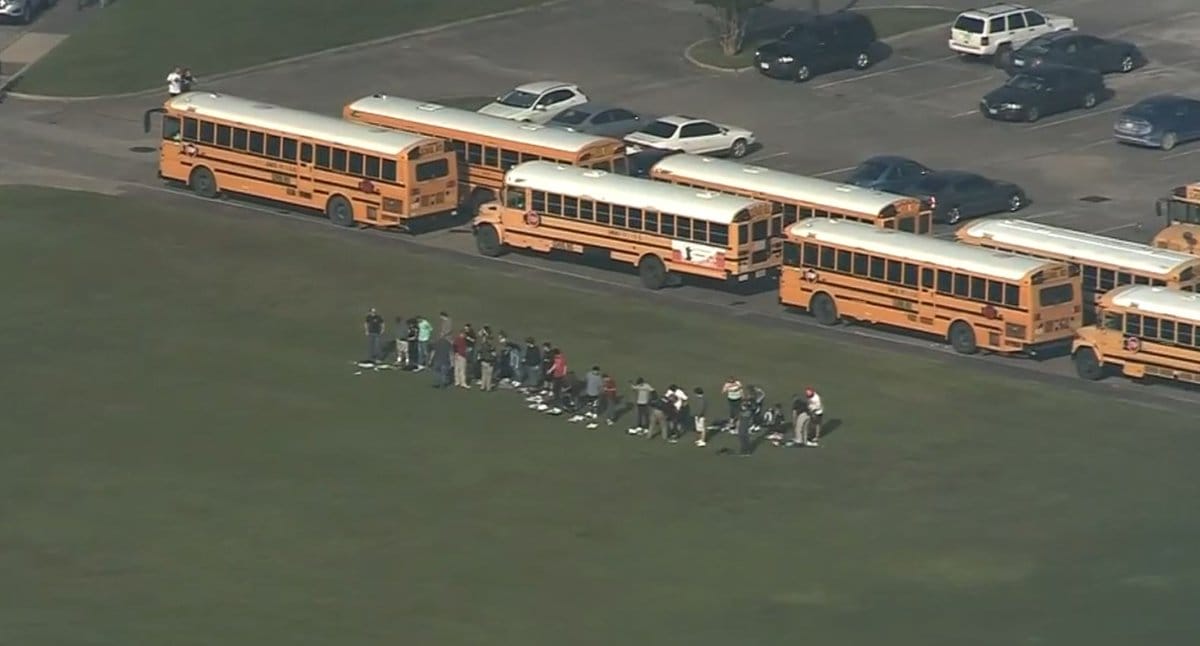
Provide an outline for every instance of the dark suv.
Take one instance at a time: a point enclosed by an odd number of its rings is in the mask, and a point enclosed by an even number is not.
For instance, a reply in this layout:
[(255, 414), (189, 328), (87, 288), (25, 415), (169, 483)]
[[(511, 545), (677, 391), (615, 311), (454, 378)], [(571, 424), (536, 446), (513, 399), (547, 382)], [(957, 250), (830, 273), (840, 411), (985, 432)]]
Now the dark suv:
[(773, 78), (788, 79), (803, 82), (820, 73), (853, 67), (860, 70), (871, 66), (877, 37), (875, 30), (869, 19), (861, 14), (847, 11), (840, 11), (832, 14), (814, 16), (789, 28), (780, 39), (763, 45), (755, 52), (755, 65), (761, 73)]

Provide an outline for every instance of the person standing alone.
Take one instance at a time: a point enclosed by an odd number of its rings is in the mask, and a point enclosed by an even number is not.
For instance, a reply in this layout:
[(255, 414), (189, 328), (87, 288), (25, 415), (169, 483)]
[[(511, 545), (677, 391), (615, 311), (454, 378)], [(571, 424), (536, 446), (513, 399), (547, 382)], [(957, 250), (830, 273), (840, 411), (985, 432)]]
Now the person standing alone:
[(690, 401), (690, 411), (693, 417), (695, 430), (699, 438), (695, 442), (696, 447), (703, 447), (707, 446), (707, 422), (706, 418), (707, 404), (703, 388), (696, 387)]
[(375, 308), (371, 308), (365, 318), (364, 325), (364, 329), (368, 344), (368, 361), (372, 363), (379, 361), (382, 355), (382, 335), (384, 331), (384, 320), (382, 316), (378, 314)]
[(810, 418), (811, 434), (805, 441), (805, 446), (812, 447), (818, 447), (821, 434), (823, 418), (823, 405), (820, 395), (810, 386), (804, 391), (807, 398), (807, 413)]

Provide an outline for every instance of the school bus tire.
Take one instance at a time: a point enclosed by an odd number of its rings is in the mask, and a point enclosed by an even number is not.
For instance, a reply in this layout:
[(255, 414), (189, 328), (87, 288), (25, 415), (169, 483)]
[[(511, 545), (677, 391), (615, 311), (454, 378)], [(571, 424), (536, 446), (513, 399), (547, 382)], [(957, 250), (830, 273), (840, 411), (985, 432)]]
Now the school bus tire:
[(1104, 366), (1093, 349), (1085, 347), (1075, 351), (1072, 360), (1077, 374), (1080, 378), (1091, 381), (1096, 381), (1102, 379), (1105, 375), (1105, 370)]
[(839, 316), (836, 304), (832, 297), (823, 292), (817, 292), (812, 298), (809, 306), (809, 310), (818, 323), (827, 326), (835, 325), (839, 320)]
[(646, 255), (638, 262), (638, 268), (641, 281), (644, 287), (653, 290), (661, 289), (667, 284), (668, 278), (668, 272), (663, 262), (659, 257), (652, 255)]
[(350, 201), (342, 195), (336, 195), (331, 197), (327, 203), (326, 210), (326, 214), (331, 222), (339, 226), (350, 227), (354, 225), (354, 216), (353, 207)]
[(474, 234), (475, 239), (478, 250), (483, 256), (490, 257), (497, 257), (503, 254), (505, 250), (504, 246), (496, 229), (492, 224), (481, 224), (475, 229)]
[(975, 331), (969, 323), (959, 320), (951, 324), (948, 333), (948, 340), (953, 349), (958, 353), (968, 355), (976, 353), (978, 349), (976, 341)]
[(197, 166), (190, 172), (188, 180), (188, 187), (198, 196), (210, 199), (217, 197), (219, 192), (216, 180), (212, 172), (207, 167), (201, 166)]

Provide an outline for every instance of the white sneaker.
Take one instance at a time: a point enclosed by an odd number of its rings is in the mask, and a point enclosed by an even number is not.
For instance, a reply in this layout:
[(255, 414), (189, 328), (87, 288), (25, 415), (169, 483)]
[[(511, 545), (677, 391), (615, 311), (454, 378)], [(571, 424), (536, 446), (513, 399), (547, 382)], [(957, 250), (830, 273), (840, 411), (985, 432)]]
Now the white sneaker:
[(581, 421), (582, 421), (583, 417), (578, 415), (574, 415), (568, 419), (569, 422), (574, 423)]
[(703, 447), (707, 446), (707, 442), (703, 440), (698, 440), (693, 444), (698, 447)]
[(535, 405), (536, 410), (544, 412), (545, 411), (549, 410), (549, 406), (543, 403), (540, 403)]
[(598, 424), (594, 422), (591, 422), (586, 425), (587, 430), (588, 429), (594, 429), (598, 428)]
[(614, 424), (613, 420), (609, 419), (605, 421), (606, 422), (608, 426), (613, 426)]
[(537, 410), (539, 405), (535, 403), (530, 403), (527, 407), (528, 409), (533, 410)]
[(817, 441), (809, 440), (804, 443), (805, 446), (810, 447), (818, 447), (819, 443)]
[(627, 434), (633, 435), (637, 435), (641, 433), (641, 429), (637, 427), (632, 427), (627, 430)]

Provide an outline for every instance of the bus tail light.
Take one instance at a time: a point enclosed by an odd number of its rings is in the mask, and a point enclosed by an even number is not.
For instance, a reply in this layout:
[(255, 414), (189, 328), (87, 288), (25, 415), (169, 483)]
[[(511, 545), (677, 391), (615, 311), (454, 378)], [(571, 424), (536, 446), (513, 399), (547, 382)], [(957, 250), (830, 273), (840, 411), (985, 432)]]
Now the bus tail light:
[[(1023, 325), (1008, 323), (1005, 327), (1005, 336), (1011, 338), (1025, 338), (1027, 331), (1027, 326)], [(1040, 325), (1039, 330), (1040, 332)]]

